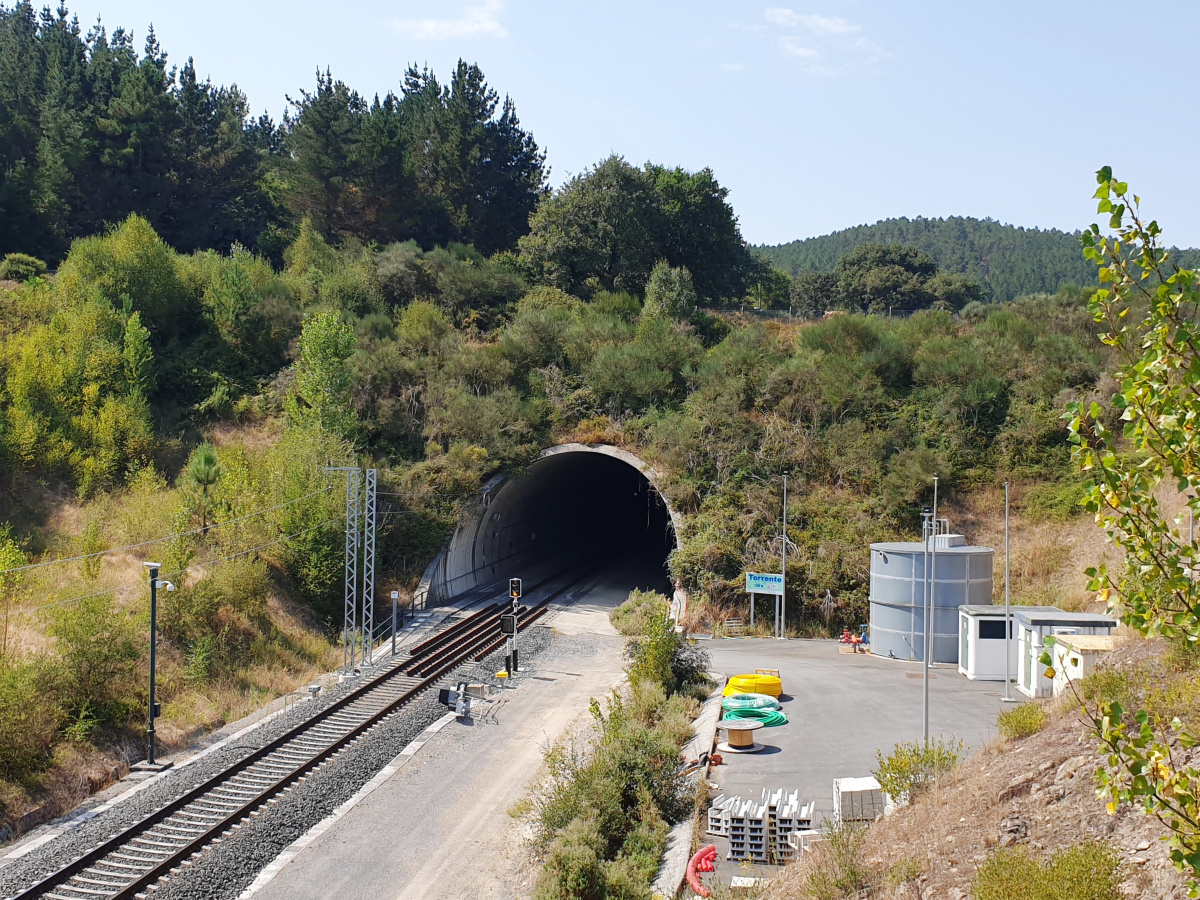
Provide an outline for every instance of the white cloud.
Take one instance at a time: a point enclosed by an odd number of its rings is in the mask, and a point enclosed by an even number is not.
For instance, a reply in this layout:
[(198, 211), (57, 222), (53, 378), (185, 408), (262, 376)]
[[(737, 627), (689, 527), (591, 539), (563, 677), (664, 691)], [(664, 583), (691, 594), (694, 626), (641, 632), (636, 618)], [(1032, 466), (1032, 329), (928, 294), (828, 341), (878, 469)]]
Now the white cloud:
[(783, 55), (791, 58), (796, 71), (815, 76), (832, 77), (854, 69), (872, 66), (881, 60), (890, 58), (891, 54), (862, 35), (863, 27), (838, 16), (830, 16), (796, 12), (793, 8), (769, 7), (764, 10), (762, 20), (768, 23), (765, 27), (772, 31), (780, 51)]
[(506, 38), (509, 34), (495, 16), (505, 8), (499, 0), (485, 0), (481, 5), (467, 6), (460, 17), (455, 19), (396, 20), (392, 26), (402, 34), (417, 40), (444, 40), (482, 37)]
[(764, 14), (766, 19), (771, 22), (786, 27), (795, 27), (799, 22), (800, 16), (791, 9), (783, 8), (767, 8)]
[(768, 8), (765, 12), (765, 18), (772, 23), (785, 27), (793, 27), (802, 26), (817, 35), (845, 35), (860, 31), (862, 27), (835, 16), (824, 16), (812, 14), (799, 14), (788, 8)]
[(790, 56), (805, 58), (815, 58), (821, 55), (814, 49), (802, 46), (787, 38), (782, 38), (781, 44), (785, 53)]

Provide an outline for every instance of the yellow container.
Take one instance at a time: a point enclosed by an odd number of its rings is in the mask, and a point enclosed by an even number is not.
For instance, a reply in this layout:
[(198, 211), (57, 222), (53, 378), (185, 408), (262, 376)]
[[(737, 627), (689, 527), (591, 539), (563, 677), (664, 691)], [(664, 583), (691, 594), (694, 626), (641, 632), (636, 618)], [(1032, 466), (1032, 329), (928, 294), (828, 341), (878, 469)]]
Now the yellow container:
[(732, 675), (723, 691), (723, 696), (729, 696), (740, 693), (759, 693), (778, 698), (782, 693), (782, 683), (779, 677), (757, 674)]

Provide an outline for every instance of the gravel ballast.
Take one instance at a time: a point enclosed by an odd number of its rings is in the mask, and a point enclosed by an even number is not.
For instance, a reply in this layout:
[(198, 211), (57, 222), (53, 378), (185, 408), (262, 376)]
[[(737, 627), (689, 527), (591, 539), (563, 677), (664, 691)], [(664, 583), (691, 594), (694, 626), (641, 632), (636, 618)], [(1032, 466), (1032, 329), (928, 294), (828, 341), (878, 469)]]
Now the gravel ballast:
[[(175, 900), (199, 900), (203, 898), (235, 898), (284, 848), (348, 799), (447, 709), (437, 702), (436, 685), (381, 722), (285, 792), (220, 840), (191, 858), (190, 864), (159, 882), (153, 896)], [(352, 690), (355, 685), (342, 683), (314, 701), (301, 704), (235, 742), (162, 777), (156, 783), (60, 835), (38, 849), (0, 868), (0, 896), (11, 897), (253, 752), (291, 728), (307, 720)], [(441, 680), (447, 683), (464, 680), (498, 683), (493, 674), (503, 661), (502, 650), (478, 664), (465, 664)], [(554, 641), (550, 628), (535, 627), (522, 634), (520, 645), (523, 659), (533, 660)]]

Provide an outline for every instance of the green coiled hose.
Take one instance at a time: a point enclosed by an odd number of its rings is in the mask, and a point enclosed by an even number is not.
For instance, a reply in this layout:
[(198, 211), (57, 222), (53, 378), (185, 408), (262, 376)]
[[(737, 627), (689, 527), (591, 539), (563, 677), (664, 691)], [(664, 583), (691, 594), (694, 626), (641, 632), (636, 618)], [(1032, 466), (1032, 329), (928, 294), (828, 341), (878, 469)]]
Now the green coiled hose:
[(754, 693), (740, 693), (725, 697), (722, 701), (722, 708), (726, 710), (765, 709), (780, 710), (781, 706), (777, 700), (769, 695)]
[(756, 709), (731, 709), (726, 711), (723, 718), (726, 720), (737, 719), (754, 720), (761, 721), (765, 727), (772, 727), (782, 725), (788, 722), (787, 716), (780, 710), (760, 708)]

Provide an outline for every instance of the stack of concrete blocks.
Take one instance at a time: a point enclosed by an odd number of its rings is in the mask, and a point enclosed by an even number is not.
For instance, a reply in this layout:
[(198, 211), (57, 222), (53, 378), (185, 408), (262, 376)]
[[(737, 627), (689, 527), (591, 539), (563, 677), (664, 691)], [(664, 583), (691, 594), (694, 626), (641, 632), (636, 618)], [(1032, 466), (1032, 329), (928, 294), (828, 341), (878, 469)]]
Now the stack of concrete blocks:
[(768, 805), (769, 825), (769, 845), (772, 857), (777, 861), (784, 861), (792, 859), (796, 849), (788, 842), (788, 836), (794, 832), (811, 827), (814, 805), (812, 801), (805, 803), (799, 799), (799, 791), (794, 791), (786, 795), (781, 789), (770, 794), (764, 789), (762, 801)]
[(734, 801), (728, 805), (728, 833), (729, 851), (727, 859), (740, 860), (765, 861), (767, 852), (766, 836), (767, 822), (767, 807), (753, 800), (743, 800), (734, 797)]
[(833, 783), (834, 805), (834, 821), (840, 824), (849, 823), (870, 823), (886, 814), (886, 797), (875, 777), (863, 777), (835, 779)]
[(714, 798), (708, 812), (708, 827), (707, 831), (708, 835), (728, 837), (729, 831), (729, 815), (727, 807), (730, 802), (740, 798), (730, 798), (721, 793)]
[(811, 828), (815, 803), (800, 801), (799, 791), (785, 792), (782, 788), (772, 791), (764, 789), (759, 801), (747, 800), (739, 796), (718, 795), (713, 801), (708, 811), (708, 835), (727, 837), (730, 845), (728, 859), (770, 862), (791, 859), (796, 850), (789, 842), (788, 836), (794, 832)]

